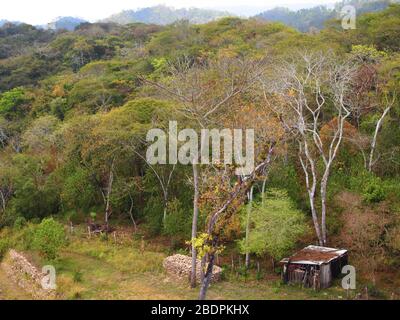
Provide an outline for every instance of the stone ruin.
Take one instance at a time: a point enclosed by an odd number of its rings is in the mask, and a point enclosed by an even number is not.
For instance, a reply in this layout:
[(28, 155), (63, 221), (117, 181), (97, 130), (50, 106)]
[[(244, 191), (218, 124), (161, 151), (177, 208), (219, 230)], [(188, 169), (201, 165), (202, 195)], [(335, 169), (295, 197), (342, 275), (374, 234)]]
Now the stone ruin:
[(15, 283), (22, 289), (31, 294), (34, 299), (43, 300), (50, 300), (55, 299), (56, 295), (56, 291), (51, 289), (44, 289), (42, 286), (42, 280), (46, 275), (37, 269), (32, 263), (28, 261), (24, 255), (14, 250), (10, 250), (3, 262), (1, 266), (11, 280)]
[[(176, 255), (168, 257), (163, 261), (163, 266), (166, 271), (168, 275), (177, 280), (187, 281), (190, 279), (192, 258), (184, 255), (176, 254)], [(213, 271), (212, 282), (217, 282), (221, 280), (222, 268), (218, 267), (219, 266), (214, 266)], [(200, 281), (201, 271), (201, 261), (197, 259), (196, 270), (196, 279), (198, 283)]]

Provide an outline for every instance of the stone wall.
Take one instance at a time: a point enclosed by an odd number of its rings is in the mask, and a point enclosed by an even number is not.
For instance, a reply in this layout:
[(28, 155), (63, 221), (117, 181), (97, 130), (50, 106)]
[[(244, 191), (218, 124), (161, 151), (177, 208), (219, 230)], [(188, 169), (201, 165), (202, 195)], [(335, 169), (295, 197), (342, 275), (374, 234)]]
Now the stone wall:
[[(164, 260), (163, 265), (168, 275), (178, 280), (187, 281), (189, 280), (191, 272), (191, 266), (192, 258), (188, 256), (178, 254), (173, 256), (168, 257)], [(212, 281), (215, 282), (221, 280), (222, 269), (218, 266), (214, 266), (213, 271)], [(199, 259), (196, 266), (196, 279), (198, 283), (200, 281), (201, 269), (201, 261)]]
[(54, 290), (46, 289), (43, 288), (41, 282), (45, 275), (35, 267), (32, 263), (28, 261), (24, 255), (14, 250), (10, 250), (2, 262), (1, 266), (11, 281), (12, 281), (22, 289), (31, 295), (34, 299), (41, 300), (50, 300), (55, 298), (56, 294)]

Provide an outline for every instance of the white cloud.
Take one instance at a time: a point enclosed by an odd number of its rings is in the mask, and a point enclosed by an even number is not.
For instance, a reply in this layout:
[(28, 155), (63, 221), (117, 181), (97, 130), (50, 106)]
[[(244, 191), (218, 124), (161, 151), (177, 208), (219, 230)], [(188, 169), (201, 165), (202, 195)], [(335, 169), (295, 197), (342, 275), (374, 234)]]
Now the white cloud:
[(178, 8), (187, 7), (216, 8), (222, 10), (232, 11), (237, 14), (251, 14), (277, 6), (305, 7), (320, 4), (328, 4), (333, 2), (333, 0), (237, 0), (149, 0), (142, 1), (134, 0), (62, 0), (15, 0), (3, 1), (0, 12), (0, 19), (15, 20), (27, 22), (33, 24), (43, 24), (48, 22), (59, 16), (71, 16), (80, 17), (91, 21), (95, 21), (126, 9), (134, 9), (162, 4)]

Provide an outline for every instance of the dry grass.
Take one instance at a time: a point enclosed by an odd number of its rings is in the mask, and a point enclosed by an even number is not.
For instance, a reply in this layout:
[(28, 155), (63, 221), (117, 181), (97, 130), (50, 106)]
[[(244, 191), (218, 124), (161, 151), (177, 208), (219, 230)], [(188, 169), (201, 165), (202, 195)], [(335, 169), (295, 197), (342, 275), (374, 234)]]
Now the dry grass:
[[(143, 300), (179, 300), (198, 299), (198, 289), (191, 289), (188, 284), (176, 282), (165, 274), (162, 268), (162, 263), (167, 254), (166, 248), (162, 248), (158, 245), (147, 245), (145, 251), (141, 251), (141, 240), (133, 240), (128, 237), (115, 243), (113, 237), (107, 240), (94, 237), (89, 239), (77, 233), (70, 240), (69, 246), (62, 251), (58, 260), (51, 262), (41, 260), (41, 257), (31, 252), (29, 253), (38, 265), (53, 264), (57, 272), (57, 290), (59, 299), (98, 299), (102, 300), (115, 299), (128, 300), (132, 299)], [(311, 290), (297, 287), (282, 285), (277, 275), (270, 275), (267, 279), (256, 281), (254, 277), (246, 279), (229, 273), (227, 279), (210, 287), (208, 298), (217, 300), (224, 299), (246, 300), (250, 299), (261, 300), (294, 299), (340, 299), (345, 297), (345, 292), (337, 286), (322, 292), (315, 292)], [(16, 295), (7, 292), (3, 299), (12, 299)], [(7, 279), (0, 279), (0, 288)]]
[[(162, 268), (162, 261), (168, 254), (161, 252), (146, 251), (140, 252), (140, 241), (129, 240), (122, 244), (115, 244), (112, 239), (105, 241), (97, 239), (73, 239), (67, 249), (62, 252), (61, 257), (56, 263), (56, 268), (58, 272), (58, 291), (63, 299), (99, 299), (103, 300), (112, 299), (128, 300), (132, 299), (155, 300), (178, 300), (197, 299), (199, 289), (191, 289), (188, 284), (176, 282), (165, 274)], [(231, 276), (229, 282), (228, 280), (212, 285), (209, 291), (209, 299), (237, 299), (242, 300), (251, 299), (262, 300), (285, 299), (338, 299), (345, 294), (343, 290), (337, 287), (318, 293), (311, 290), (281, 285), (278, 276), (274, 276), (272, 280), (245, 280)]]

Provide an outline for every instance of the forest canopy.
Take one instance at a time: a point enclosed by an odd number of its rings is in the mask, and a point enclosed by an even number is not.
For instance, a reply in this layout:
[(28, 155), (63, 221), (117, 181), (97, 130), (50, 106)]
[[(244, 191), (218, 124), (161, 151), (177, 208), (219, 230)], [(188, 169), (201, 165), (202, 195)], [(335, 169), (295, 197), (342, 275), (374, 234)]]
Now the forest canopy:
[[(352, 249), (360, 266), (364, 265), (366, 251), (375, 262), (367, 272), (373, 274), (381, 268), (396, 270), (400, 264), (400, 183), (400, 4), (391, 4), (380, 11), (358, 16), (356, 29), (342, 30), (339, 20), (331, 19), (321, 31), (301, 32), (283, 23), (228, 17), (204, 24), (194, 25), (182, 20), (165, 26), (138, 23), (119, 25), (107, 22), (82, 24), (73, 31), (40, 30), (32, 26), (5, 24), (0, 29), (0, 228), (11, 227), (23, 221), (42, 222), (43, 234), (35, 243), (43, 248), (47, 223), (61, 247), (62, 229), (50, 217), (72, 224), (95, 222), (144, 228), (146, 235), (169, 238), (172, 249), (192, 247), (192, 255), (206, 251), (210, 262), (226, 247), (249, 256), (281, 258), (303, 244), (315, 243)], [(205, 166), (197, 163), (157, 165), (146, 162), (147, 132), (154, 128), (167, 129), (171, 120), (177, 121), (179, 129), (255, 129), (255, 169), (249, 176), (238, 177), (235, 173), (237, 164)], [(368, 222), (360, 217), (360, 225), (353, 221), (358, 211), (364, 212), (377, 226), (370, 235), (360, 236), (360, 229), (368, 228)], [(45, 248), (53, 258), (57, 255), (54, 248)], [(347, 208), (356, 202), (354, 216)]]

